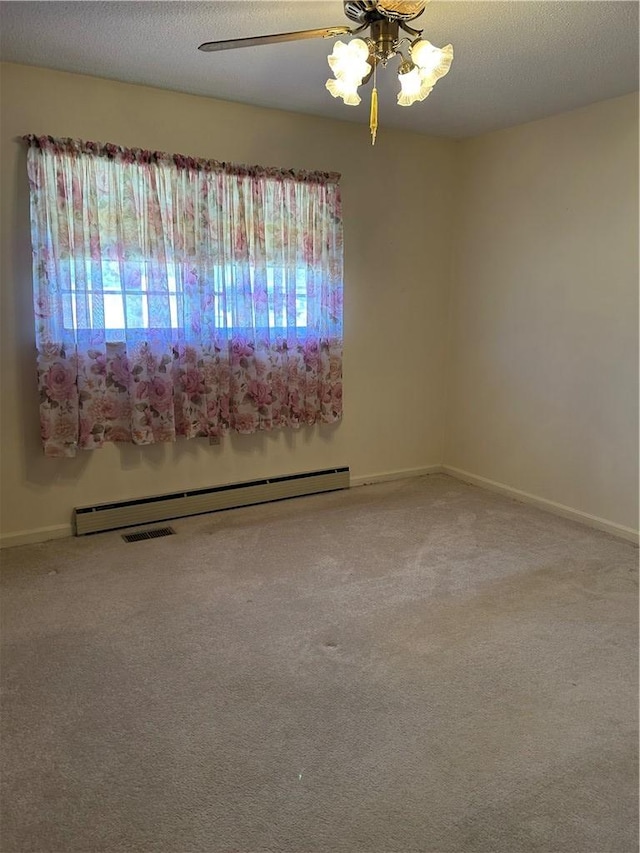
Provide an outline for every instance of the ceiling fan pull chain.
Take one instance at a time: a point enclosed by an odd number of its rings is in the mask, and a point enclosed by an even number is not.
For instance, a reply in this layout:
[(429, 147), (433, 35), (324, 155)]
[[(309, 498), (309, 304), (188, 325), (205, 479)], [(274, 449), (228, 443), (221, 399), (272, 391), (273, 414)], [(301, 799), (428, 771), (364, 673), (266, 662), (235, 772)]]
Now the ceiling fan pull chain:
[(378, 95), (376, 83), (377, 63), (374, 67), (374, 83), (371, 95), (370, 127), (372, 142), (372, 146), (375, 145), (378, 125)]

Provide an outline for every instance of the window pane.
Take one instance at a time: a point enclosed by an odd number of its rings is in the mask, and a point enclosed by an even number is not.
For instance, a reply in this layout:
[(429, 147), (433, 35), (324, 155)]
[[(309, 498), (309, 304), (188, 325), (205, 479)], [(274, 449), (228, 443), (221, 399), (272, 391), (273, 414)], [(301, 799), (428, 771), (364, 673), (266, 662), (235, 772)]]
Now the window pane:
[(104, 327), (107, 329), (121, 329), (125, 327), (124, 317), (123, 302), (121, 295), (105, 294), (104, 299), (105, 322)]
[(121, 292), (120, 271), (120, 266), (118, 262), (110, 261), (107, 262), (103, 261), (101, 266), (102, 268), (102, 287), (104, 291), (117, 292)]
[(306, 276), (306, 270), (298, 270), (296, 285), (296, 324), (297, 328), (306, 327), (308, 321), (307, 314)]
[(72, 329), (76, 328), (75, 319), (74, 303), (73, 295), (69, 292), (63, 292), (62, 296), (63, 318), (64, 327), (67, 329)]
[(141, 294), (127, 294), (126, 299), (126, 316), (127, 326), (131, 328), (148, 328), (148, 322), (146, 296)]

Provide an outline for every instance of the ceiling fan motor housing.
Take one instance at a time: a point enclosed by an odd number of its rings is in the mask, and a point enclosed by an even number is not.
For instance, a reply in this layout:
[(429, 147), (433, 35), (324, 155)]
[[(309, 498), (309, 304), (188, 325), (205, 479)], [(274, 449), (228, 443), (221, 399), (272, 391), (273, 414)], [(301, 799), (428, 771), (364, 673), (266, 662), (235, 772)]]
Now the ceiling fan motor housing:
[(407, 21), (419, 16), (425, 9), (427, 0), (378, 0), (375, 3), (377, 10), (386, 17), (391, 19)]
[(366, 25), (382, 18), (389, 20), (400, 20), (407, 21), (419, 16), (424, 11), (427, 0), (344, 0), (344, 7), (345, 15), (351, 20), (361, 25)]

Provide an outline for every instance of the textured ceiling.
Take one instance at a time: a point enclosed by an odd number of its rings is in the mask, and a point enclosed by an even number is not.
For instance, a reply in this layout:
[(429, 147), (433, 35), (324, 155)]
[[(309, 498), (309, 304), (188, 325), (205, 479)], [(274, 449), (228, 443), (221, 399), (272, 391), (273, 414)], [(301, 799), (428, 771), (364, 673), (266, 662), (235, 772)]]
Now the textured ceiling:
[[(264, 106), (364, 123), (368, 122), (368, 96), (359, 107), (349, 107), (331, 97), (323, 86), (330, 72), (326, 61), (332, 42), (320, 39), (212, 53), (199, 52), (196, 46), (205, 41), (348, 24), (340, 0), (281, 2), (152, 2), (82, 2), (0, 2), (0, 59), (42, 66)], [(458, 138), (507, 127), (634, 91), (638, 89), (638, 2), (574, 0), (559, 3), (555, 0), (498, 2), (434, 0), (412, 25), (424, 29), (424, 37), (439, 46), (452, 42), (455, 54), (452, 69), (424, 102), (403, 109), (394, 102), (398, 86), (395, 67), (378, 72), (381, 125)]]

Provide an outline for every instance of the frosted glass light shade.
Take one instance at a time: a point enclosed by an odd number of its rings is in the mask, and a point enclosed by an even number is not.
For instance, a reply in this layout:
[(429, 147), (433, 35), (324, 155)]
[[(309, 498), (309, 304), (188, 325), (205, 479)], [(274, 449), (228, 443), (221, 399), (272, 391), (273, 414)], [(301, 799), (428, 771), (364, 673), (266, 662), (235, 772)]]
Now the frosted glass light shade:
[(419, 68), (415, 67), (407, 73), (401, 73), (398, 75), (401, 86), (401, 91), (397, 97), (397, 103), (402, 106), (409, 106), (418, 101), (422, 101), (429, 95), (433, 88), (433, 86), (429, 80), (424, 79)]
[(363, 39), (354, 39), (347, 43), (337, 41), (332, 52), (328, 58), (328, 62), (336, 78), (346, 78), (350, 80), (356, 80), (358, 86), (371, 69), (371, 64), (367, 61), (369, 54), (369, 47)]
[(353, 39), (348, 43), (336, 42), (333, 50), (327, 59), (336, 79), (326, 81), (326, 87), (333, 97), (341, 97), (345, 104), (356, 106), (362, 101), (356, 90), (371, 69), (371, 65), (367, 60), (369, 53), (369, 47), (363, 39)]
[(341, 78), (331, 79), (326, 81), (326, 87), (333, 97), (338, 97), (342, 98), (345, 104), (356, 106), (360, 104), (361, 98), (357, 91), (358, 83)]
[(434, 46), (429, 42), (425, 40), (419, 40), (411, 46), (411, 58), (414, 64), (420, 68), (423, 77), (429, 79), (431, 86), (439, 79), (447, 74), (451, 66), (453, 58), (453, 48), (451, 44), (447, 45), (441, 49)]

